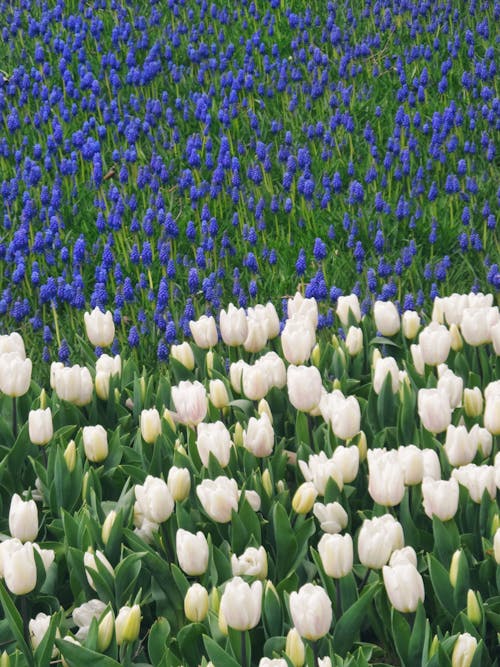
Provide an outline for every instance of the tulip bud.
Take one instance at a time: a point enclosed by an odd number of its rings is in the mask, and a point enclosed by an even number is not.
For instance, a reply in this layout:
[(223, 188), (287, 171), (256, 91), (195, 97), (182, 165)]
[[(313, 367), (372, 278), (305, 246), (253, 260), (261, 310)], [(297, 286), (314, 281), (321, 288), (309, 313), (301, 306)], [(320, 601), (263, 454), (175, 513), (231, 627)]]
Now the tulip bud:
[(114, 523), (117, 515), (115, 510), (111, 510), (107, 516), (102, 526), (101, 532), (101, 536), (104, 544), (106, 545), (109, 539), (110, 533)]
[(98, 572), (97, 560), (101, 563), (114, 578), (114, 570), (111, 564), (102, 552), (98, 549), (94, 554), (92, 549), (90, 548), (84, 555), (83, 562), (85, 569), (86, 578), (91, 588), (96, 589), (93, 579), (88, 569)]
[(207, 589), (198, 583), (194, 583), (187, 591), (184, 600), (184, 612), (187, 619), (192, 622), (201, 622), (205, 619), (208, 612), (209, 601)]
[(115, 622), (116, 638), (117, 645), (120, 645), (125, 642), (133, 642), (139, 637), (141, 616), (140, 606), (136, 604), (131, 607), (125, 606), (120, 609)]
[(115, 623), (114, 616), (111, 608), (100, 621), (98, 626), (98, 630), (97, 647), (99, 652), (104, 652), (108, 649), (112, 639)]
[(488, 398), (487, 397), (483, 418), (484, 427), (493, 435), (500, 435), (500, 394), (493, 395)]
[(483, 410), (483, 399), (481, 389), (478, 387), (474, 387), (473, 389), (465, 388), (463, 394), (463, 402), (466, 416), (474, 418), (481, 415)]
[(89, 474), (90, 470), (87, 470), (84, 474), (82, 480), (82, 499), (84, 502), (86, 501), (88, 484)]
[(420, 318), (417, 312), (408, 310), (403, 313), (402, 320), (402, 327), (404, 336), (409, 340), (413, 340), (416, 336), (418, 332), (420, 325)]
[(214, 361), (214, 354), (212, 350), (211, 349), (207, 352), (206, 357), (206, 364), (207, 374), (210, 379), (212, 376), (213, 367)]
[(184, 366), (190, 371), (194, 370), (195, 362), (194, 355), (191, 346), (186, 341), (179, 345), (171, 345), (171, 356)]
[(470, 667), (477, 647), (477, 639), (468, 633), (464, 633), (459, 635), (456, 641), (452, 655), (452, 667)]
[(467, 595), (467, 617), (474, 625), (479, 626), (481, 622), (482, 618), (481, 606), (480, 605), (476, 593), (471, 589), (469, 589)]
[(233, 440), (235, 446), (243, 446), (244, 442), (244, 431), (242, 426), (240, 422), (236, 422), (234, 431)]
[(13, 538), (17, 538), (22, 542), (34, 542), (38, 533), (38, 517), (36, 504), (34, 500), (23, 501), (17, 493), (12, 496), (9, 514), (9, 529)]
[(218, 626), (220, 631), (224, 636), (228, 636), (229, 632), (228, 629), (228, 625), (227, 623), (222, 609), (219, 606), (218, 615)]
[(449, 574), (449, 578), (451, 586), (455, 589), (457, 581), (459, 567), (459, 563), (462, 552), (461, 550), (456, 550), (453, 554), (450, 565)]
[(154, 408), (149, 410), (143, 409), (140, 416), (140, 428), (142, 437), (146, 443), (153, 444), (158, 436), (161, 434), (161, 421), (158, 409)]
[(272, 426), (273, 423), (273, 418), (271, 410), (269, 404), (266, 399), (262, 398), (259, 402), (257, 407), (257, 411), (260, 416), (262, 416), (265, 412)]
[(227, 407), (229, 404), (229, 398), (226, 386), (222, 380), (218, 379), (213, 379), (215, 380), (210, 380), (209, 387), (209, 397), (211, 401), (215, 408), (220, 409)]
[(273, 492), (272, 482), (271, 479), (270, 472), (268, 468), (266, 468), (262, 474), (262, 485), (268, 497), (271, 497)]
[(11, 664), (9, 654), (5, 651), (4, 650), (0, 656), (0, 667), (10, 667)]
[(286, 641), (285, 652), (290, 661), (293, 663), (294, 667), (303, 667), (305, 660), (305, 647), (300, 635), (296, 628), (291, 628), (287, 635)]
[(163, 413), (163, 418), (174, 433), (176, 432), (176, 425), (171, 413), (168, 409), (165, 409)]
[(428, 656), (429, 660), (437, 653), (439, 645), (439, 639), (438, 635), (434, 635), (433, 639), (430, 646)]
[(180, 468), (173, 466), (169, 471), (167, 479), (167, 486), (175, 502), (180, 502), (189, 496), (191, 485), (191, 479), (189, 471), (187, 468)]
[(83, 427), (82, 433), (83, 437), (84, 451), (89, 461), (98, 463), (104, 461), (108, 455), (108, 446), (107, 433), (102, 425), (101, 425)]
[(212, 423), (200, 423), (197, 427), (197, 438), (196, 443), (199, 455), (203, 466), (208, 467), (210, 454), (216, 458), (221, 467), (226, 467), (229, 462), (232, 445), (229, 432), (226, 426), (220, 421)]
[(311, 360), (314, 365), (314, 366), (319, 367), (320, 360), (321, 356), (321, 350), (320, 346), (317, 342), (311, 353)]
[(289, 398), (291, 403), (298, 411), (309, 412), (319, 405), (321, 399), (323, 388), (321, 376), (319, 370), (314, 366), (298, 366), (290, 365), (287, 370), (287, 385)]
[(345, 342), (347, 350), (350, 356), (355, 356), (360, 353), (363, 349), (363, 333), (361, 328), (357, 327), (351, 326), (348, 331)]
[(460, 351), (463, 347), (463, 340), (458, 328), (456, 324), (452, 323), (449, 330), (450, 334), (451, 344), (451, 349), (456, 352)]
[(500, 566), (500, 527), (495, 530), (493, 541), (493, 549), (495, 560), (498, 566), (499, 564)]
[(357, 446), (359, 451), (359, 459), (361, 463), (366, 459), (367, 453), (367, 440), (364, 431), (360, 431), (358, 438)]
[(247, 317), (243, 308), (238, 309), (230, 302), (227, 311), (221, 309), (220, 316), (220, 326), (221, 336), (225, 344), (231, 346), (235, 346), (242, 345), (246, 340), (248, 333), (248, 326)]
[(307, 514), (313, 507), (315, 501), (318, 494), (314, 485), (312, 482), (305, 482), (300, 485), (294, 495), (292, 502), (292, 509), (298, 514)]

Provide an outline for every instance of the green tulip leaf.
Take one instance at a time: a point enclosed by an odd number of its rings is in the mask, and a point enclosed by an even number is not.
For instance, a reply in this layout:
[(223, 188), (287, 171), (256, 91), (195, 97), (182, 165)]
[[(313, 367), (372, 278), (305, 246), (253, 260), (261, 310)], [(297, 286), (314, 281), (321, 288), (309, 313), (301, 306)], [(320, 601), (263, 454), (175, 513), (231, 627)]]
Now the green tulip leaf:
[(379, 581), (373, 584), (366, 586), (358, 600), (348, 609), (344, 612), (336, 624), (333, 634), (333, 643), (336, 652), (344, 657), (355, 641), (361, 627), (366, 617), (367, 610), (380, 586)]
[(203, 635), (203, 643), (210, 659), (218, 667), (241, 667), (239, 663), (225, 651), (210, 637), (206, 635)]
[(148, 644), (148, 655), (154, 667), (160, 664), (166, 651), (168, 638), (171, 630), (170, 625), (166, 618), (160, 616), (153, 624), (149, 633)]
[(120, 667), (120, 663), (110, 657), (89, 649), (85, 647), (76, 645), (70, 642), (56, 638), (55, 643), (58, 648), (70, 667)]
[(10, 628), (15, 638), (20, 649), (24, 655), (30, 667), (34, 666), (33, 656), (32, 652), (25, 639), (23, 629), (23, 621), (19, 612), (13, 602), (2, 581), (0, 579), (0, 600), (5, 616), (9, 623)]

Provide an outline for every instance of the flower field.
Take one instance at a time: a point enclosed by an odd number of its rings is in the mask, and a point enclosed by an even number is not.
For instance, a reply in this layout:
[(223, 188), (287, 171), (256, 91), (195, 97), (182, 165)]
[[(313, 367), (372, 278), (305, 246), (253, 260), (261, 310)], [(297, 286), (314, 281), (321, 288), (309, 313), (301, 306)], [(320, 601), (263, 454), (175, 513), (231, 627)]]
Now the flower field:
[(0, 136), (0, 435), (0, 667), (149, 665), (153, 667), (363, 667), (367, 665), (415, 667), (498, 667), (500, 660), (500, 313), (498, 36), (499, 4), (492, 1), (230, 2), (198, 0), (13, 3), (0, 0), (0, 110), (4, 131)]

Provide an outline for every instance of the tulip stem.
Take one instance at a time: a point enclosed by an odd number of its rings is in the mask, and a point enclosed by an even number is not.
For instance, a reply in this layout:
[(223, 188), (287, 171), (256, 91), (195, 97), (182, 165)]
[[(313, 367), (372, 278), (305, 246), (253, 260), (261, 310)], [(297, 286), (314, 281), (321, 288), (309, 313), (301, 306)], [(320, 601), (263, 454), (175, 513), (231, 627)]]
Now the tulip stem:
[(309, 443), (310, 447), (314, 449), (313, 444), (314, 444), (313, 435), (313, 424), (311, 415), (307, 412), (307, 423), (308, 427)]
[(21, 610), (21, 614), (23, 626), (23, 630), (24, 638), (27, 644), (30, 645), (30, 638), (28, 620), (27, 600), (25, 595), (21, 595), (20, 598)]
[(317, 641), (312, 641), (311, 644), (313, 652), (314, 659), (313, 664), (319, 666), (319, 642)]
[(358, 593), (362, 593), (361, 592), (366, 584), (367, 581), (370, 574), (370, 570), (371, 569), (367, 568), (366, 572), (362, 580), (359, 588)]
[(341, 594), (340, 581), (338, 578), (335, 580), (336, 588), (336, 601), (337, 619), (338, 617), (339, 619), (342, 614), (342, 605)]
[(241, 663), (242, 667), (247, 667), (246, 643), (246, 632), (244, 629), (241, 633), (241, 638), (240, 636), (241, 644)]
[(17, 437), (17, 429), (18, 431), (17, 422), (17, 400), (16, 396), (12, 396), (12, 429), (14, 437), (14, 441)]

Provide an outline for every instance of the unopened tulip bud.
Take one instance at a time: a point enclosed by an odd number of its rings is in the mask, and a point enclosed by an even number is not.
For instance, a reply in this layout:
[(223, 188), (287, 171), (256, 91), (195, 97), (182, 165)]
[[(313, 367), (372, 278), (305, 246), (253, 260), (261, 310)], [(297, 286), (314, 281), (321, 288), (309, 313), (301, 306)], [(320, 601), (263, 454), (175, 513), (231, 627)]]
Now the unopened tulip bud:
[(336, 350), (340, 347), (340, 343), (338, 338), (336, 335), (332, 335), (331, 343), (334, 349), (335, 350)]
[(298, 514), (306, 514), (312, 510), (315, 501), (318, 494), (314, 485), (312, 482), (305, 482), (299, 486), (292, 500), (292, 509)]
[(89, 470), (87, 470), (84, 474), (82, 480), (82, 499), (85, 503), (86, 500), (88, 484), (89, 474)]
[(264, 490), (269, 498), (272, 496), (273, 489), (271, 479), (270, 473), (269, 469), (266, 468), (262, 474), (262, 483)]
[(463, 394), (463, 402), (466, 416), (474, 418), (481, 415), (483, 411), (483, 399), (481, 389), (478, 387), (474, 387), (473, 389), (465, 388)]
[(141, 397), (141, 401), (144, 402), (146, 394), (146, 378), (142, 375), (139, 380), (140, 391)]
[(163, 413), (163, 418), (167, 423), (172, 431), (175, 433), (176, 431), (176, 425), (171, 413), (168, 409), (165, 409)]
[(355, 356), (361, 352), (363, 348), (363, 333), (361, 328), (357, 327), (351, 326), (348, 331), (345, 342), (348, 352), (350, 356)]
[(411, 340), (415, 338), (418, 332), (420, 325), (420, 318), (418, 314), (414, 311), (404, 311), (402, 318), (402, 327), (404, 336), (409, 340)]
[(300, 635), (296, 628), (291, 628), (287, 636), (286, 641), (285, 652), (290, 661), (293, 663), (294, 667), (303, 667), (305, 660), (305, 647)]
[(141, 434), (145, 442), (149, 444), (153, 444), (158, 436), (161, 434), (161, 420), (157, 408), (147, 410), (142, 410), (140, 417), (140, 426)]
[(493, 549), (495, 560), (498, 566), (499, 564), (500, 566), (500, 528), (497, 528), (494, 534), (493, 543)]
[(205, 619), (208, 612), (209, 602), (207, 589), (198, 583), (194, 583), (188, 590), (185, 596), (184, 603), (184, 611), (187, 619), (192, 622), (201, 622)]
[(492, 525), (491, 530), (493, 535), (495, 535), (496, 531), (500, 528), (500, 515), (496, 512), (492, 520)]
[(382, 356), (379, 349), (378, 348), (374, 348), (372, 355), (372, 367), (375, 368), (378, 362), (382, 357)]
[(192, 371), (194, 369), (195, 363), (194, 355), (191, 346), (186, 341), (179, 345), (172, 345), (171, 349), (171, 353), (172, 357), (185, 366), (188, 370)]
[(429, 660), (437, 653), (439, 645), (439, 639), (438, 635), (434, 635), (433, 639), (430, 646), (428, 656)]
[(449, 576), (450, 583), (454, 589), (456, 587), (457, 579), (458, 575), (459, 563), (461, 555), (461, 550), (456, 550), (453, 554), (450, 565)]
[(235, 446), (243, 446), (243, 430), (242, 426), (240, 422), (236, 422), (235, 426), (234, 433), (233, 441)]
[(213, 587), (209, 595), (209, 608), (217, 614), (218, 614), (220, 605), (220, 596), (218, 591), (216, 587)]
[(450, 334), (451, 338), (451, 349), (456, 352), (461, 350), (463, 347), (463, 340), (458, 328), (456, 324), (452, 324), (449, 329)]
[(133, 642), (138, 638), (140, 629), (141, 613), (139, 604), (136, 604), (131, 607), (125, 606), (120, 609), (115, 622), (116, 638), (117, 645), (120, 645), (125, 642)]
[(189, 494), (191, 486), (191, 479), (189, 471), (187, 468), (180, 468), (173, 466), (169, 471), (167, 479), (167, 486), (175, 502), (180, 502), (187, 498)]
[(110, 533), (117, 515), (115, 510), (111, 510), (107, 516), (102, 526), (101, 535), (104, 544), (106, 545), (109, 539)]
[(115, 624), (114, 617), (112, 610), (109, 610), (99, 623), (98, 630), (97, 647), (99, 652), (104, 652), (108, 649), (112, 639)]
[(212, 376), (213, 367), (214, 361), (214, 354), (212, 350), (208, 350), (206, 357), (206, 362), (207, 374), (210, 379)]
[(366, 459), (367, 453), (367, 439), (364, 431), (360, 431), (358, 438), (357, 445), (359, 452), (359, 459), (361, 463)]
[(459, 635), (456, 641), (452, 655), (452, 659), (451, 661), (452, 667), (470, 667), (477, 647), (477, 639), (468, 633), (464, 633)]
[(481, 608), (476, 593), (471, 589), (469, 589), (467, 595), (467, 617), (474, 625), (479, 626), (481, 622), (482, 618)]
[(211, 401), (215, 408), (220, 409), (227, 407), (229, 404), (229, 398), (226, 386), (222, 380), (218, 379), (213, 379), (215, 380), (210, 380), (209, 387), (209, 397)]
[(223, 612), (221, 608), (219, 606), (218, 617), (218, 626), (220, 631), (224, 636), (228, 636), (229, 631), (228, 630), (228, 626)]
[(268, 416), (270, 423), (273, 424), (273, 418), (271, 410), (268, 402), (267, 402), (264, 398), (259, 401), (258, 406), (258, 414), (261, 415), (264, 413)]
[(318, 343), (316, 343), (311, 353), (311, 360), (314, 365), (314, 366), (319, 367), (320, 360), (321, 354), (321, 349)]
[(10, 667), (11, 664), (9, 655), (5, 650), (0, 656), (0, 667)]

